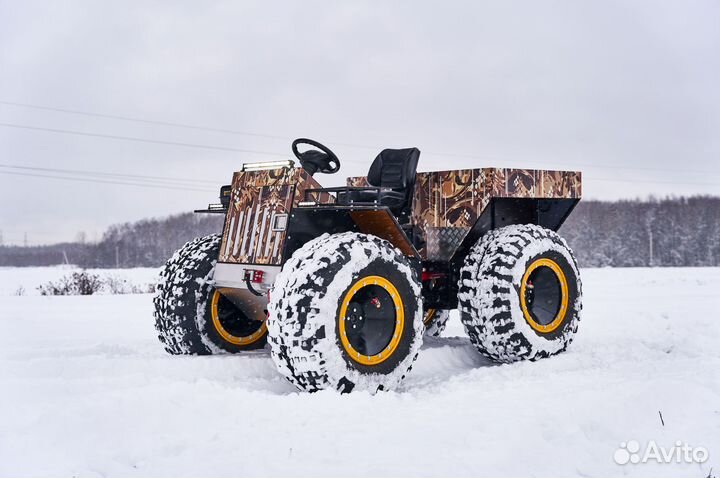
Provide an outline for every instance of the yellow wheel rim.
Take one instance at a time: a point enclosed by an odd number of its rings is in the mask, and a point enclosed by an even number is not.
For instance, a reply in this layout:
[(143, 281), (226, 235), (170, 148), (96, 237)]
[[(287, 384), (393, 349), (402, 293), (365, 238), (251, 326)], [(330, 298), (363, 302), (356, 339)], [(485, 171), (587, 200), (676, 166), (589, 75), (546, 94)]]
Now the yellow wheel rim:
[[(559, 265), (553, 260), (546, 258), (540, 258), (531, 263), (528, 267), (522, 279), (520, 293), (520, 300), (522, 312), (527, 323), (536, 331), (545, 334), (553, 332), (559, 328), (563, 322), (567, 313), (569, 298), (569, 294), (567, 278)], [(552, 321), (545, 325), (538, 323), (531, 314), (526, 301), (526, 294), (528, 286), (528, 281), (532, 272), (541, 267), (547, 267), (553, 272), (558, 280), (561, 295), (559, 309), (556, 315)]]
[(426, 327), (431, 323), (436, 314), (436, 309), (431, 308), (426, 311), (426, 313), (423, 322)]
[[(404, 329), (404, 305), (401, 297), (394, 285), (389, 281), (383, 277), (377, 276), (368, 276), (356, 281), (345, 295), (342, 301), (338, 317), (338, 327), (341, 344), (351, 359), (360, 364), (370, 366), (377, 365), (385, 361), (390, 358), (399, 345)], [(345, 320), (348, 311), (348, 307), (354, 296), (363, 288), (372, 285), (379, 286), (387, 292), (392, 299), (395, 310), (395, 327), (389, 343), (383, 350), (372, 356), (364, 355), (355, 349), (348, 338), (346, 329)]]
[(211, 317), (214, 328), (223, 339), (228, 342), (235, 345), (250, 345), (262, 339), (267, 334), (267, 326), (266, 322), (262, 322), (261, 326), (256, 331), (249, 335), (245, 336), (236, 336), (227, 331), (222, 324), (219, 317), (218, 306), (221, 296), (222, 296), (219, 291), (215, 290), (211, 300)]

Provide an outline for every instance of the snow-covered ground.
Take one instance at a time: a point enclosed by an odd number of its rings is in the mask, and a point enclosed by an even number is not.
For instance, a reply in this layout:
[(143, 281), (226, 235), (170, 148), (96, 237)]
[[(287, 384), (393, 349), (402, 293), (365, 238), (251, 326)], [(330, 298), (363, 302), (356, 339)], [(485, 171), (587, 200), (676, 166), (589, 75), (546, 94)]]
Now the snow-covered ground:
[[(413, 370), (398, 393), (300, 394), (277, 373), (266, 351), (240, 356), (172, 357), (165, 354), (154, 336), (151, 295), (65, 297), (13, 296), (21, 284), (28, 292), (57, 272), (39, 269), (0, 269), (0, 477), (189, 476), (465, 477), (476, 476), (672, 476), (703, 477), (720, 475), (720, 269), (618, 269), (584, 270), (585, 310), (578, 337), (566, 354), (537, 362), (497, 366), (486, 361), (470, 346), (456, 317), (452, 319), (446, 338), (426, 343)], [(612, 459), (621, 442), (636, 440), (644, 447), (648, 439), (667, 449), (678, 441), (710, 451), (705, 464), (616, 464)], [(153, 270), (120, 271), (140, 283), (152, 280)]]

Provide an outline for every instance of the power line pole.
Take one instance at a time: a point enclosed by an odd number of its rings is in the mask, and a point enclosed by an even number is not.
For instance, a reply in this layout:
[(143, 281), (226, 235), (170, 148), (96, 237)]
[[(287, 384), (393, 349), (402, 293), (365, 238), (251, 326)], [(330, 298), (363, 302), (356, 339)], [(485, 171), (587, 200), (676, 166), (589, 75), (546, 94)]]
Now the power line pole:
[(115, 255), (116, 269), (118, 269), (120, 268), (119, 263), (119, 245), (116, 245), (115, 248)]
[(27, 231), (26, 233), (25, 231), (24, 236), (24, 247), (27, 247), (28, 245)]
[(648, 237), (648, 266), (653, 267), (654, 265), (654, 257), (653, 230), (652, 223), (654, 220), (655, 215), (653, 211), (651, 211), (645, 215), (645, 222), (646, 230)]

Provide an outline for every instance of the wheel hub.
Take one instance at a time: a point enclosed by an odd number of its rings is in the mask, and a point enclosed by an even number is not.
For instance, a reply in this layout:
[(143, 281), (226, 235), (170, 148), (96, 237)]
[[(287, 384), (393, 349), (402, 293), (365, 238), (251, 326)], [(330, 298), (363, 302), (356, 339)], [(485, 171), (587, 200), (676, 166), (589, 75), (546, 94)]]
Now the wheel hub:
[(357, 281), (346, 294), (341, 305), (338, 327), (342, 346), (352, 359), (364, 365), (374, 365), (387, 359), (397, 347), (404, 327), (404, 313), (402, 301), (397, 290), (387, 279), (377, 276), (370, 276)]
[(363, 327), (365, 323), (363, 313), (362, 306), (356, 302), (352, 302), (349, 307), (348, 314), (345, 320), (346, 320), (350, 330), (354, 332), (359, 332)]
[(212, 321), (215, 329), (222, 338), (228, 342), (237, 345), (248, 345), (256, 342), (262, 338), (267, 332), (266, 322), (251, 319), (245, 314), (226, 297), (216, 290), (212, 296), (211, 309)]
[(529, 265), (525, 273), (521, 285), (521, 306), (526, 320), (531, 327), (539, 332), (548, 333), (557, 329), (562, 323), (568, 308), (568, 284), (564, 273), (556, 262), (547, 258), (540, 258)]

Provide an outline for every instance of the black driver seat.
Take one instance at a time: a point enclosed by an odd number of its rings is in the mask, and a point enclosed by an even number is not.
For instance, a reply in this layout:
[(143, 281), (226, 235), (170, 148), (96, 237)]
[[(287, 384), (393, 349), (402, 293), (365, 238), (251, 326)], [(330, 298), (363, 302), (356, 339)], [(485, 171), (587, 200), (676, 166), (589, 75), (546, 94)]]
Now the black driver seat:
[(385, 149), (374, 160), (368, 172), (367, 179), (370, 186), (382, 188), (379, 194), (374, 191), (349, 191), (349, 199), (339, 195), (338, 202), (346, 204), (350, 202), (364, 203), (378, 201), (379, 205), (387, 206), (396, 217), (401, 224), (409, 222), (417, 168), (420, 152), (417, 148), (407, 148), (405, 149)]

